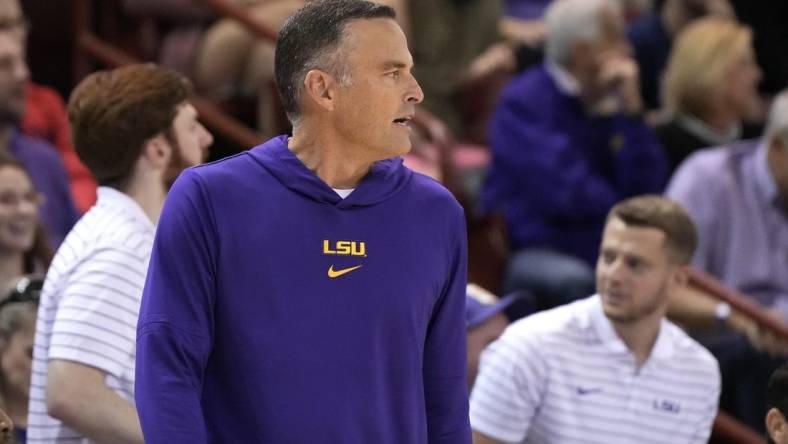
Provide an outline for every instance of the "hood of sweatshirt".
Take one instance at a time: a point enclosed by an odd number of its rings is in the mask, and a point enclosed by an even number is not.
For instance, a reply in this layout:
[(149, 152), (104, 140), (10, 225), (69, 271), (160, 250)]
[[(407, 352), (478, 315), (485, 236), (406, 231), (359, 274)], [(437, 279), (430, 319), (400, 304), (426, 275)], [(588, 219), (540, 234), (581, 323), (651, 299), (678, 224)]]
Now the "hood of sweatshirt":
[(283, 135), (271, 139), (265, 143), (250, 150), (249, 154), (266, 170), (284, 186), (297, 193), (317, 202), (332, 205), (340, 209), (348, 209), (375, 205), (391, 198), (407, 185), (414, 173), (403, 165), (402, 158), (396, 157), (376, 162), (372, 166), (367, 174), (349, 196), (343, 199), (327, 184), (305, 166), (287, 146), (287, 136)]

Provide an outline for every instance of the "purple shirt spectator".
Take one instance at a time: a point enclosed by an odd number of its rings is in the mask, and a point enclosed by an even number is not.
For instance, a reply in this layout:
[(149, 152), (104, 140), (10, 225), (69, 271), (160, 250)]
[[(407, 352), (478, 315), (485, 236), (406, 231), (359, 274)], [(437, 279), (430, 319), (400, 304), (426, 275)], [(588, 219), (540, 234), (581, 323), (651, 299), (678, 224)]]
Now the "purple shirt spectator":
[(50, 246), (54, 249), (58, 247), (79, 217), (71, 196), (68, 179), (62, 162), (56, 149), (46, 142), (23, 135), (15, 130), (11, 138), (9, 149), (10, 153), (26, 168), (30, 175), (34, 186), (45, 198), (43, 205), (40, 212)]
[(553, 0), (506, 0), (505, 9), (505, 14), (508, 16), (528, 20), (538, 20), (542, 18), (547, 7)]
[(754, 298), (761, 303), (778, 309), (788, 316), (788, 213), (779, 203), (778, 188), (767, 164), (767, 145), (761, 140), (743, 142), (727, 147), (712, 148), (696, 152), (683, 163), (673, 177), (667, 191), (667, 196), (682, 204), (691, 214), (699, 230), (699, 245), (693, 261), (694, 265), (713, 274), (730, 286)]

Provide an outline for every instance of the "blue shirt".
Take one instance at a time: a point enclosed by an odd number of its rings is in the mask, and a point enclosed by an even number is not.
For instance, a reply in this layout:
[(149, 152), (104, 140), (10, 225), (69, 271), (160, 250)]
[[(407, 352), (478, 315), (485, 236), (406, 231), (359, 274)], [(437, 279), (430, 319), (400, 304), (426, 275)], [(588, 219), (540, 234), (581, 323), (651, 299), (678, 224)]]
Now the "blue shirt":
[(587, 113), (578, 97), (562, 92), (554, 79), (562, 77), (550, 73), (544, 65), (528, 70), (513, 80), (504, 90), (491, 121), (489, 134), (493, 157), (492, 164), (482, 191), (481, 200), (485, 211), (502, 212), (507, 221), (509, 237), (514, 248), (536, 247), (549, 248), (584, 259), (590, 264), (595, 263), (605, 218), (610, 208), (621, 199), (644, 193), (661, 192), (666, 179), (666, 160), (650, 129), (639, 119), (620, 114), (607, 117), (594, 117)]
[(538, 20), (542, 19), (545, 11), (549, 5), (554, 0), (506, 0), (506, 15), (517, 18), (527, 20)]
[(754, 298), (762, 304), (779, 309), (788, 319), (788, 211), (780, 199), (778, 189), (767, 163), (767, 144), (758, 140), (737, 143), (726, 147), (719, 147), (697, 151), (680, 166), (671, 180), (666, 195), (684, 206), (692, 217), (698, 229), (699, 243), (692, 264), (717, 277), (728, 285)]
[(470, 443), (466, 380), (465, 328), (466, 236), (462, 211), (454, 198), (438, 183), (404, 168), (399, 158), (378, 162), (345, 200), (307, 168), (288, 148), (285, 136), (231, 158), (185, 171), (170, 190), (159, 224), (142, 303), (137, 337), (136, 402), (147, 443)]

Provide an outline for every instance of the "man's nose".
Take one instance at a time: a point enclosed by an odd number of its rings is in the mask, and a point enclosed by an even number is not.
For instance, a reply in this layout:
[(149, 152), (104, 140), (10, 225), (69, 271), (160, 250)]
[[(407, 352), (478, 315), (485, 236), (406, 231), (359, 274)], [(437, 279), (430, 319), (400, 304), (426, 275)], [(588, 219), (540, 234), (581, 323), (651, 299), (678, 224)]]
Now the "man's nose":
[(408, 94), (406, 98), (406, 102), (417, 104), (422, 102), (424, 98), (424, 93), (417, 80), (411, 74), (412, 81), (408, 91)]

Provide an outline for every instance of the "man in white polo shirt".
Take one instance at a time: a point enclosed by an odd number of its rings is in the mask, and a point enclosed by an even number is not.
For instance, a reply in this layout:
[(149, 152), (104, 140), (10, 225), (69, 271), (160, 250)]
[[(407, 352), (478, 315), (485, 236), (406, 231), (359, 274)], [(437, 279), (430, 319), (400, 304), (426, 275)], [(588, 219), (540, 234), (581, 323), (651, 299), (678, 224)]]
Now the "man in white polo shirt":
[(697, 243), (696, 229), (685, 210), (670, 200), (655, 195), (630, 198), (618, 204), (608, 214), (596, 269), (597, 295), (522, 319), (511, 326), (482, 355), (479, 375), (471, 396), (470, 412), (475, 444), (516, 443), (706, 443), (716, 414), (720, 385), (719, 368), (712, 355), (665, 318), (669, 297), (687, 283), (685, 270)]
[(98, 201), (72, 229), (57, 252), (46, 277), (38, 313), (33, 359), (27, 443), (83, 442), (143, 443), (143, 438), (133, 400), (137, 318), (157, 221), (167, 192), (181, 170), (204, 161), (212, 137), (197, 120), (196, 110), (188, 102), (192, 87), (185, 78), (174, 72), (146, 63), (90, 74), (73, 92), (68, 105), (68, 112), (77, 153), (99, 182)]

